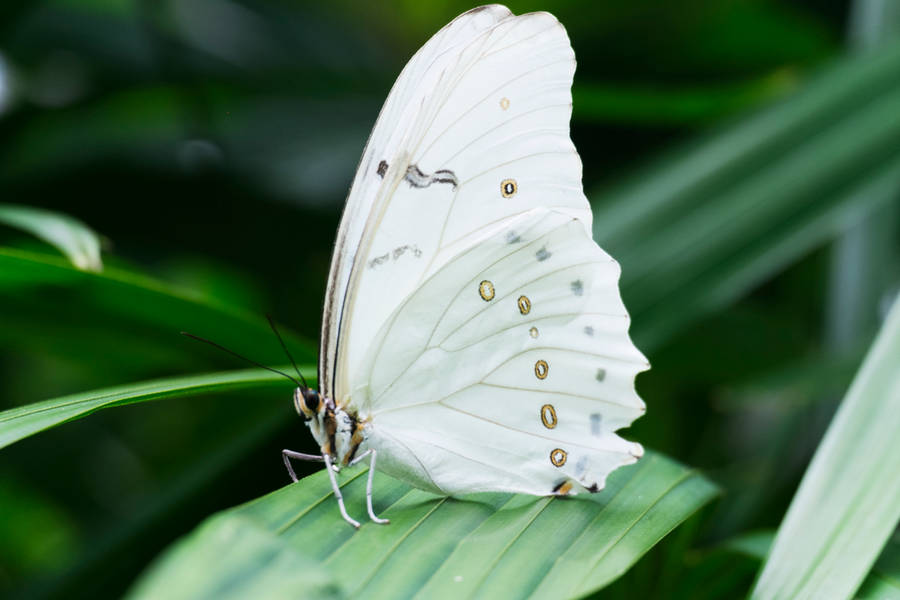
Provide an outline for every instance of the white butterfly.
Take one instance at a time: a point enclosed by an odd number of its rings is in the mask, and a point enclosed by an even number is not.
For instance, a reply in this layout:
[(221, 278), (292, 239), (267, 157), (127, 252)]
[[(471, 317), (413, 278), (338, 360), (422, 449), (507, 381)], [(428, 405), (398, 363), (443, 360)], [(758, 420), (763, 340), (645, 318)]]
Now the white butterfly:
[(363, 154), (340, 225), (326, 292), (319, 364), (319, 391), (299, 386), (293, 400), (320, 446), (322, 456), (284, 451), (285, 464), (296, 481), (289, 458), (325, 461), (343, 517), (357, 528), (360, 524), (348, 516), (333, 472), (369, 456), (368, 513), (374, 521), (371, 486), (377, 456), (379, 469), (417, 487), (449, 495), (493, 490), (551, 496), (601, 490), (610, 471), (640, 458), (643, 448), (614, 434), (646, 411), (634, 388), (635, 375), (650, 366), (628, 337), (629, 319), (618, 290), (619, 265), (591, 240), (591, 212), (581, 186), (582, 163), (568, 135), (575, 57), (563, 26), (548, 12), (515, 16), (504, 6), (489, 5), (462, 14), (437, 33), (410, 60), (390, 92)]

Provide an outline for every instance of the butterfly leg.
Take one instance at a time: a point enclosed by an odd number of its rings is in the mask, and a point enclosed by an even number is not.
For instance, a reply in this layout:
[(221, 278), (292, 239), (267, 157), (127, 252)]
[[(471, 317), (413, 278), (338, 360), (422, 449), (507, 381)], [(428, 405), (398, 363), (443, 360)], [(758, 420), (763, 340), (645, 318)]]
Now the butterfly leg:
[(324, 458), (320, 455), (314, 455), (301, 453), (286, 449), (283, 449), (282, 453), (284, 462), (291, 478), (295, 482), (299, 481), (292, 467), (291, 458), (299, 460), (323, 462)]
[(322, 457), (326, 465), (326, 469), (330, 478), (334, 494), (337, 500), (342, 517), (349, 523), (357, 529), (360, 527), (360, 523), (353, 519), (347, 514), (342, 495), (334, 474), (332, 461), (330, 456), (325, 453)]
[(377, 452), (373, 449), (369, 449), (351, 461), (350, 466), (360, 461), (368, 455), (371, 455), (366, 491), (367, 501), (367, 507), (368, 513), (372, 521), (381, 524), (386, 524), (390, 522), (389, 519), (380, 518), (375, 515), (372, 504), (373, 489), (373, 479)]

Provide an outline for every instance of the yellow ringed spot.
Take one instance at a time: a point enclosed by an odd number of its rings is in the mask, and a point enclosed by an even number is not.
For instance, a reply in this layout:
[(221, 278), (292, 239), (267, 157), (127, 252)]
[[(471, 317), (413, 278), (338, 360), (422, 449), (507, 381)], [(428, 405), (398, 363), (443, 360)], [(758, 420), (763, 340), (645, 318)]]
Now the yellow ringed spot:
[(541, 407), (541, 419), (544, 426), (549, 429), (555, 428), (558, 422), (556, 413), (554, 408), (551, 404), (546, 404)]
[(534, 367), (534, 371), (537, 378), (543, 380), (548, 376), (549, 372), (549, 365), (545, 360), (541, 359), (536, 362)]
[(531, 301), (527, 296), (523, 295), (519, 297), (517, 302), (519, 310), (522, 315), (526, 315), (530, 312), (531, 308)]
[(566, 463), (567, 457), (567, 453), (563, 449), (557, 448), (552, 450), (550, 454), (550, 460), (553, 465), (557, 467), (561, 467)]
[(504, 97), (500, 100), (500, 105), (501, 109), (505, 111), (509, 108), (510, 104), (510, 100), (508, 98)]
[(488, 280), (482, 280), (479, 285), (479, 293), (481, 297), (484, 301), (489, 301), (493, 299), (495, 295), (495, 290), (493, 284)]
[(533, 327), (530, 328), (529, 333), (532, 338), (537, 338), (539, 333), (537, 328), (533, 326)]
[(517, 193), (517, 182), (513, 179), (506, 179), (501, 182), (501, 193), (504, 198), (509, 198), (513, 196)]

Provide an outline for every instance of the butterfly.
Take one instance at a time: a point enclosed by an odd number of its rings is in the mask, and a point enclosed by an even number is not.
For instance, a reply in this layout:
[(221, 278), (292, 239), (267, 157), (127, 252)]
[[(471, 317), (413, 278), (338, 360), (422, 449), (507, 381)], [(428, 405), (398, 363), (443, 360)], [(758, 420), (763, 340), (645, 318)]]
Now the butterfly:
[(633, 385), (636, 374), (650, 366), (628, 337), (629, 319), (618, 290), (619, 266), (591, 237), (592, 214), (582, 188), (582, 163), (569, 135), (575, 56), (564, 28), (549, 12), (514, 16), (505, 6), (489, 5), (465, 12), (440, 30), (409, 61), (391, 90), (365, 148), (343, 214), (332, 259), (324, 305), (317, 391), (302, 383), (294, 392), (294, 405), (320, 447), (320, 456), (283, 450), (285, 465), (296, 482), (291, 459), (324, 461), (343, 518), (357, 528), (360, 524), (348, 515), (334, 472), (368, 458), (367, 511), (373, 521), (385, 524), (372, 507), (373, 474), (376, 468), (416, 487), (449, 496), (496, 490), (546, 496), (600, 491), (609, 472), (640, 459), (643, 448), (615, 434), (646, 411)]

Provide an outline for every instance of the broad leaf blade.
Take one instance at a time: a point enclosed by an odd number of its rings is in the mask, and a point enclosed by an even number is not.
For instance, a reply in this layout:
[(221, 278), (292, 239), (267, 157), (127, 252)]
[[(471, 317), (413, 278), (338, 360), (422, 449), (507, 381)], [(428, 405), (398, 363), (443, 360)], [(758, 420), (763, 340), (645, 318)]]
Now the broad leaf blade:
[(773, 547), (752, 593), (754, 599), (789, 597), (850, 597), (860, 584), (900, 519), (900, 440), (900, 371), (897, 367), (900, 354), (900, 301), (896, 301), (877, 339), (833, 420), (808, 469), (779, 530)]
[(27, 206), (4, 204), (0, 204), (0, 224), (4, 224), (24, 230), (54, 246), (61, 252), (80, 270), (101, 271), (103, 267), (100, 255), (101, 242), (99, 236), (82, 222), (68, 215)]
[[(860, 600), (900, 600), (900, 534), (895, 534), (888, 542), (878, 559), (854, 597)], [(742, 535), (732, 539), (713, 551), (740, 554), (761, 561), (765, 559), (769, 551), (775, 536), (775, 531), (760, 531)]]
[[(304, 555), (281, 538), (242, 517), (234, 515), (223, 515), (211, 519), (201, 526), (191, 539), (178, 543), (156, 568), (158, 578), (144, 581), (132, 591), (135, 597), (179, 599), (241, 600), (247, 598), (313, 598), (326, 600), (340, 597), (339, 589), (332, 576), (313, 559)], [(174, 587), (170, 582), (179, 582)]]
[(895, 534), (885, 547), (872, 570), (866, 578), (855, 596), (861, 600), (900, 600), (900, 534)]
[[(571, 498), (547, 498), (500, 494), (477, 495), (465, 500), (441, 497), (414, 489), (379, 472), (375, 477), (375, 510), (392, 521), (386, 527), (367, 522), (356, 532), (340, 519), (326, 473), (321, 472), (225, 514), (246, 518), (281, 538), (286, 544), (340, 575), (337, 580), (345, 596), (366, 598), (496, 596), (521, 599), (568, 581), (572, 565), (578, 564), (578, 577), (555, 594), (561, 597), (575, 597), (605, 585), (653, 546), (660, 538), (716, 495), (718, 489), (702, 476), (658, 454), (649, 453), (639, 463), (612, 473), (602, 493)], [(352, 515), (365, 509), (366, 470), (357, 467), (341, 474), (343, 494)], [(197, 531), (178, 546), (179, 559), (201, 571), (210, 555)], [(141, 590), (179, 588), (181, 581), (167, 578), (170, 572), (158, 566), (147, 571), (133, 597), (144, 598)], [(301, 586), (285, 597), (274, 587), (256, 590), (269, 598), (308, 597)], [(161, 564), (171, 562), (171, 554)], [(197, 590), (202, 597), (208, 590)]]
[[(76, 394), (18, 407), (0, 412), (0, 449), (30, 435), (69, 421), (86, 416), (104, 408), (171, 397), (183, 397), (201, 394), (252, 389), (286, 388), (291, 385), (284, 377), (258, 369), (163, 379)], [(305, 367), (309, 372), (313, 372), (313, 368)]]
[[(151, 355), (192, 356), (204, 353), (198, 344), (180, 337), (178, 333), (183, 330), (213, 338), (222, 345), (246, 353), (247, 348), (254, 348), (253, 359), (267, 363), (284, 360), (284, 355), (262, 314), (255, 314), (213, 298), (125, 269), (108, 267), (101, 273), (79, 271), (62, 259), (44, 254), (0, 247), (0, 342), (23, 344), (34, 331), (76, 354), (88, 335), (101, 340), (100, 348), (110, 348), (109, 352), (130, 341), (147, 345)], [(286, 330), (281, 333), (299, 361), (311, 361), (314, 357), (313, 346)], [(53, 327), (45, 327), (48, 313), (53, 313)], [(86, 313), (70, 314), (70, 303)]]
[(895, 41), (872, 52), (850, 56), (835, 63), (796, 94), (688, 148), (681, 148), (614, 188), (595, 194), (594, 238), (622, 264), (621, 288), (634, 322), (634, 337), (641, 348), (653, 350), (702, 316), (724, 306), (840, 232), (860, 214), (893, 201), (900, 178), (900, 83), (900, 44)]

